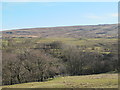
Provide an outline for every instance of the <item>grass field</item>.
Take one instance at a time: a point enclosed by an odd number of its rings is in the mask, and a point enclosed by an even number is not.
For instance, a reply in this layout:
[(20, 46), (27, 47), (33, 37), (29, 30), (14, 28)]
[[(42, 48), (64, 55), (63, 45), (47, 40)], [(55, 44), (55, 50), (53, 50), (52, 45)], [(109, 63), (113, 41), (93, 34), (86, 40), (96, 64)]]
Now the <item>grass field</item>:
[(110, 43), (108, 44), (113, 43), (117, 43), (117, 38), (107, 39), (109, 38), (40, 38), (42, 39), (38, 39), (38, 40), (39, 43), (43, 43), (48, 42), (48, 43), (54, 41), (60, 41), (67, 44), (78, 45), (85, 45), (89, 44), (89, 46), (92, 46), (99, 43), (107, 44)]
[(96, 74), (94, 75), (75, 76), (69, 76), (61, 77), (57, 77), (54, 79), (49, 81), (43, 82), (35, 82), (27, 83), (12, 85), (7, 86), (3, 86), (3, 88), (117, 88), (118, 86), (118, 74)]
[[(14, 39), (14, 43), (18, 43), (19, 44), (25, 41), (30, 40), (30, 42), (37, 43), (50, 43), (54, 41), (60, 41), (65, 44), (70, 45), (77, 45), (82, 47), (86, 47), (87, 52), (88, 51), (92, 51), (90, 52), (95, 51), (96, 51), (104, 53), (111, 53), (108, 51), (103, 50), (105, 49), (105, 48), (109, 50), (111, 47), (115, 47), (112, 45), (117, 44), (118, 40), (117, 38), (110, 38), (112, 39), (106, 38), (39, 38), (35, 39), (37, 38), (33, 39), (34, 38), (30, 39), (14, 38), (13, 41)], [(5, 47), (8, 43), (7, 40), (3, 40), (2, 43)], [(35, 43), (34, 46), (32, 43), (32, 47), (34, 47)], [(22, 47), (21, 44), (20, 47)], [(93, 49), (95, 50), (92, 50)]]

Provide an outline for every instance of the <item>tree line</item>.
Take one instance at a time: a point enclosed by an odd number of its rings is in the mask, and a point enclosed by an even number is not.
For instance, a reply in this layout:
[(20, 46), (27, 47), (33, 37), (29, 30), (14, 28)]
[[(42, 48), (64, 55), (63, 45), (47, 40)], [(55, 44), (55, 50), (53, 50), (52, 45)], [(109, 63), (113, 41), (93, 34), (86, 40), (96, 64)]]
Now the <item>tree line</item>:
[(2, 51), (3, 56), (2, 59), (3, 63), (2, 64), (2, 68), (3, 74), (2, 72), (3, 85), (9, 85), (21, 83), (34, 82), (40, 82), (45, 81), (58, 76), (71, 75), (71, 76), (78, 75), (84, 75), (95, 74), (104, 73), (112, 71), (117, 71), (117, 63), (118, 59), (117, 58), (117, 54), (111, 51), (112, 52), (108, 54), (104, 54), (97, 52), (86, 52), (88, 51), (83, 52), (82, 48), (78, 47), (79, 46), (74, 46), (63, 44), (62, 42), (56, 41), (49, 43), (36, 43), (36, 44), (28, 40), (22, 43), (16, 44), (13, 40), (9, 40), (8, 42), (8, 46), (3, 46), (5, 47)]

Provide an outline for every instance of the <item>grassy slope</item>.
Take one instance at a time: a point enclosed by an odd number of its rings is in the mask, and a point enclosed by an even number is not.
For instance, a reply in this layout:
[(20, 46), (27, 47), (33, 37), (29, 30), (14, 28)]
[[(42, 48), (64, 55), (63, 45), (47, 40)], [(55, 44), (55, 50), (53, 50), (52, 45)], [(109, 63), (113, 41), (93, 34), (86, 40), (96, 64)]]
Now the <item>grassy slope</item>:
[[(114, 47), (113, 44), (117, 44), (118, 41), (117, 40), (119, 39), (115, 38), (110, 39), (106, 38), (44, 38), (36, 40), (38, 44), (39, 43), (49, 43), (55, 41), (60, 41), (65, 44), (72, 45), (78, 45), (84, 47), (82, 46), (86, 46), (86, 50), (92, 52), (99, 52), (109, 54), (110, 52), (109, 51), (105, 52), (104, 51), (105, 48), (109, 50), (112, 48), (110, 47)], [(94, 48), (94, 50), (91, 49)]]
[[(95, 45), (99, 45), (101, 43), (106, 45), (107, 44), (111, 44), (115, 43), (115, 45), (118, 41), (118, 39), (116, 38), (110, 38), (112, 39), (104, 38), (42, 38), (32, 39), (34, 38), (30, 39), (20, 39), (22, 38), (18, 39), (20, 38), (16, 38), (12, 40), (14, 40), (14, 42), (19, 43), (23, 42), (24, 40), (28, 40), (38, 43), (49, 43), (55, 41), (60, 41), (66, 44), (74, 45), (78, 45), (82, 46), (80, 45), (85, 46), (83, 45), (90, 47), (94, 46)], [(7, 45), (7, 40), (4, 40), (3, 38), (2, 43), (6, 45)]]
[[(18, 44), (21, 43), (25, 41), (27, 41), (31, 40), (29, 41), (34, 43), (32, 44), (28, 44), (32, 46), (30, 47), (33, 48), (35, 47), (35, 43), (50, 43), (54, 41), (60, 41), (65, 44), (70, 45), (77, 45), (81, 47), (87, 46), (86, 47), (84, 50), (84, 51), (95, 52), (103, 53), (108, 54), (111, 52), (109, 51), (110, 49), (115, 47), (114, 44), (117, 44), (118, 40), (117, 38), (110, 38), (112, 39), (104, 38), (37, 38), (27, 39), (17, 38), (12, 39), (14, 40), (14, 43), (17, 43), (17, 46), (20, 48), (27, 48), (25, 47), (24, 47), (24, 43), (22, 44)], [(8, 43), (7, 40), (2, 40), (2, 44), (6, 46), (7, 46)], [(108, 51), (103, 50), (105, 49), (108, 49)], [(29, 46), (26, 47), (29, 48)], [(13, 49), (15, 49), (14, 46)], [(3, 47), (2, 49), (4, 49)], [(18, 50), (17, 51), (18, 53)]]
[(38, 39), (38, 43), (49, 43), (55, 41), (60, 41), (66, 44), (73, 45), (80, 45), (80, 46), (82, 45), (85, 46), (83, 45), (88, 46), (90, 47), (95, 45), (99, 45), (99, 43), (106, 44), (104, 45), (109, 44), (117, 43), (118, 41), (117, 40), (119, 39), (115, 38), (110, 39), (104, 38), (41, 38), (43, 39)]
[(96, 75), (77, 76), (72, 76), (58, 77), (52, 80), (44, 82), (35, 82), (20, 84), (13, 85), (7, 86), (3, 86), (3, 88), (117, 88), (118, 86), (118, 74), (98, 74)]

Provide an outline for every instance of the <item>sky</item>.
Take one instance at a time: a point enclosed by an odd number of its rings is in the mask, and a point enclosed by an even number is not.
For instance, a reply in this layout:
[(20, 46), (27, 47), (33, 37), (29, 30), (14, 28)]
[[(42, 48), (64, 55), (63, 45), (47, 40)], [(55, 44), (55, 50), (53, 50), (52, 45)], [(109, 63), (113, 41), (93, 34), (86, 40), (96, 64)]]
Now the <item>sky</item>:
[(0, 7), (0, 8), (2, 11), (2, 30), (8, 30), (15, 29), (28, 28), (47, 27), (65, 26), (84, 25), (88, 25), (107, 24), (113, 24), (118, 23), (118, 2), (2, 2), (2, 7)]

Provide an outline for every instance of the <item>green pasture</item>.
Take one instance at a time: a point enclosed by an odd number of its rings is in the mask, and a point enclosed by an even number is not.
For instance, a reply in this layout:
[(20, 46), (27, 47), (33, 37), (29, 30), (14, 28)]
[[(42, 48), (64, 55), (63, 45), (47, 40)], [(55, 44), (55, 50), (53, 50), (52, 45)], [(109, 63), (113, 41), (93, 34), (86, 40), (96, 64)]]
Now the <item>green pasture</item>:
[(19, 84), (4, 86), (2, 87), (5, 88), (117, 88), (118, 86), (118, 74), (98, 74), (94, 75), (90, 75), (76, 76), (71, 76), (57, 77), (54, 79), (48, 81), (42, 82), (34, 82)]

